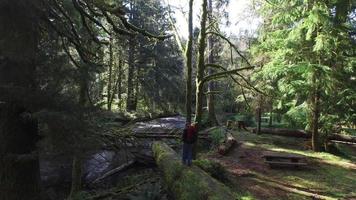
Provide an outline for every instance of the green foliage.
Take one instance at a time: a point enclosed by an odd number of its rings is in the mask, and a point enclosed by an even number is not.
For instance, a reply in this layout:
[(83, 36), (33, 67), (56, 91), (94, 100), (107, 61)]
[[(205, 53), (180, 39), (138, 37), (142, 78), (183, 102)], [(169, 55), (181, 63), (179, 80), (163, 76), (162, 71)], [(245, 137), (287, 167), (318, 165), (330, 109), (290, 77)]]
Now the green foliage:
[[(351, 70), (350, 65), (355, 66), (355, 47), (350, 27), (355, 26), (351, 14), (356, 12), (351, 2), (347, 3), (343, 1), (320, 1), (276, 0), (269, 2), (263, 2), (260, 11), (266, 23), (261, 30), (258, 44), (253, 47), (252, 52), (256, 59), (264, 57), (263, 68), (254, 74), (253, 79), (261, 82), (261, 88), (274, 98), (273, 108), (279, 112), (285, 113), (285, 118), (291, 126), (304, 127), (310, 127), (313, 108), (312, 100), (316, 90), (320, 92), (321, 97), (320, 112), (321, 116), (319, 120), (321, 131), (326, 134), (332, 131), (334, 123), (351, 125), (355, 123), (355, 101), (356, 89), (349, 84), (356, 84), (354, 77), (356, 72), (354, 66)], [(343, 10), (344, 14), (335, 14), (335, 10)], [(350, 14), (350, 17), (339, 17)]]
[(295, 128), (306, 129), (307, 127), (307, 121), (306, 121), (308, 113), (308, 109), (306, 103), (305, 101), (304, 103), (297, 106), (292, 106), (284, 116), (284, 118), (288, 123), (290, 127), (291, 128)]

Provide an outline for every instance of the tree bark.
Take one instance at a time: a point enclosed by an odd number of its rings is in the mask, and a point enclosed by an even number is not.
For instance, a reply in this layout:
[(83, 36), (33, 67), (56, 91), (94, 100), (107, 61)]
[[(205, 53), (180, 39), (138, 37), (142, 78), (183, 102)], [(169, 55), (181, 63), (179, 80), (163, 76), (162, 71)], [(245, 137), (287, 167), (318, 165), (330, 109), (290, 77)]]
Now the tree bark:
[(186, 96), (185, 100), (186, 114), (186, 121), (187, 123), (191, 123), (191, 116), (192, 112), (191, 108), (192, 100), (192, 58), (193, 48), (192, 50), (193, 42), (193, 0), (189, 0), (189, 12), (188, 27), (189, 33), (187, 45), (185, 54), (186, 58), (186, 68), (187, 72), (186, 79)]
[(257, 134), (260, 134), (261, 132), (261, 114), (262, 116), (261, 112), (261, 108), (259, 104), (259, 107), (257, 109)]
[(269, 122), (269, 127), (272, 127), (273, 123), (273, 101), (272, 99), (270, 111)]
[(314, 72), (313, 77), (313, 84), (315, 88), (312, 97), (312, 145), (313, 151), (321, 151), (321, 147), (322, 147), (319, 134), (319, 127), (320, 107), (320, 89), (317, 82), (317, 76), (316, 72)]
[[(13, 200), (25, 199), (30, 200), (36, 200), (41, 199), (40, 194), (40, 182), (39, 159), (36, 150), (36, 144), (38, 137), (37, 121), (30, 116), (31, 109), (24, 106), (32, 103), (31, 102), (23, 103), (29, 100), (22, 96), (18, 96), (16, 92), (16, 88), (20, 88), (31, 93), (35, 90), (35, 72), (36, 54), (38, 45), (39, 27), (38, 20), (35, 14), (34, 4), (37, 4), (37, 1), (24, 0), (18, 1), (2, 0), (0, 6), (0, 87), (4, 87), (9, 95), (1, 93), (0, 96), (0, 199)], [(20, 159), (28, 155), (32, 155), (30, 159)]]
[(110, 37), (109, 48), (109, 72), (108, 77), (107, 94), (107, 108), (110, 112), (111, 111), (112, 105), (112, 87), (112, 80), (113, 62), (113, 41), (112, 37)]
[(199, 124), (197, 125), (200, 126), (202, 118), (203, 110), (202, 111), (203, 105), (203, 81), (205, 68), (205, 64), (204, 59), (205, 59), (206, 39), (206, 31), (207, 13), (208, 15), (207, 8), (207, 0), (203, 0), (202, 3), (202, 7), (201, 26), (199, 42), (198, 57), (197, 73), (196, 78), (196, 95), (195, 122)]
[(130, 112), (133, 111), (134, 111), (134, 85), (133, 81), (135, 68), (134, 53), (135, 49), (134, 40), (135, 39), (131, 38), (129, 40), (129, 48), (128, 67), (127, 86), (127, 92), (126, 111)]
[[(129, 46), (128, 52), (129, 50), (128, 61), (128, 67), (127, 86), (127, 94), (126, 107), (126, 111), (130, 112), (135, 111), (135, 106), (134, 85), (135, 65), (135, 50), (136, 48), (135, 39), (132, 35), (129, 39), (129, 42), (128, 46)], [(134, 6), (135, 8), (134, 2), (130, 2), (130, 9), (131, 11), (129, 15), (129, 19), (131, 22), (135, 20), (136, 17), (134, 13)]]
[(79, 156), (77, 152), (73, 157), (72, 166), (72, 178), (71, 185), (70, 198), (73, 199), (77, 193), (81, 190), (82, 182), (82, 167), (83, 169), (82, 162), (83, 162), (80, 155)]
[[(218, 123), (215, 112), (215, 109), (214, 94), (211, 92), (215, 90), (214, 89), (215, 82), (212, 79), (208, 84), (207, 106), (208, 110), (208, 117), (207, 124), (210, 126), (214, 126), (218, 125)], [(208, 59), (208, 63), (215, 63), (214, 58), (214, 44), (213, 37), (211, 34), (208, 38), (208, 50), (209, 54)], [(209, 0), (208, 4), (209, 8), (209, 21), (210, 25), (212, 23), (213, 11), (212, 0)], [(213, 74), (213, 71), (210, 67), (208, 70), (208, 74), (210, 75)]]
[(118, 90), (117, 92), (118, 96), (117, 94), (118, 100), (118, 106), (119, 110), (121, 110), (122, 102), (122, 96), (121, 98), (122, 92), (122, 84), (123, 76), (122, 78), (123, 73), (123, 69), (122, 71), (123, 66), (123, 62), (122, 53), (120, 53), (118, 73)]

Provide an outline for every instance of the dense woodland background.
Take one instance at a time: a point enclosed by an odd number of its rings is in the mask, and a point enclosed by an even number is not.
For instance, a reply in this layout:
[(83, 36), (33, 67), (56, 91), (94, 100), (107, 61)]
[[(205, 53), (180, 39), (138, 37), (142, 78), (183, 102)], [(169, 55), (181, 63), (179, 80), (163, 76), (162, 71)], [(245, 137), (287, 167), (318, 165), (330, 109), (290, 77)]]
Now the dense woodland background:
[[(224, 125), (226, 120), (242, 121), (258, 133), (264, 127), (302, 129), (311, 135), (311, 148), (315, 151), (328, 151), (328, 138), (336, 134), (347, 137), (356, 135), (356, 2), (352, 0), (264, 0), (251, 2), (251, 12), (263, 20), (257, 33), (241, 32), (237, 34), (228, 35), (221, 30), (229, 23), (227, 8), (230, 0), (202, 0), (201, 7), (193, 7), (193, 0), (189, 0), (189, 11), (186, 15), (188, 20), (189, 36), (185, 39), (177, 29), (173, 12), (181, 12), (163, 1), (153, 0), (0, 0), (0, 200), (46, 199), (41, 184), (39, 161), (47, 154), (63, 154), (72, 157), (72, 175), (70, 192), (66, 196), (73, 199), (82, 189), (82, 166), (85, 152), (104, 147), (123, 149), (132, 126), (135, 122), (176, 114), (184, 115), (187, 122), (197, 122), (200, 130), (218, 125)], [(193, 24), (193, 10), (200, 10), (199, 24)]]

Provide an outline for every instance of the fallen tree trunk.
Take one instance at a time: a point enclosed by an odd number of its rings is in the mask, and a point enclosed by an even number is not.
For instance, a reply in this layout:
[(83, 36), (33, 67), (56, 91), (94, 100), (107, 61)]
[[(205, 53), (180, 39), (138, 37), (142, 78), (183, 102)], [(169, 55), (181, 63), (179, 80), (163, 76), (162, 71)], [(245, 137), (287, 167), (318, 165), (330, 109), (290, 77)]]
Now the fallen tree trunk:
[[(283, 136), (290, 137), (303, 138), (307, 138), (307, 139), (311, 138), (311, 133), (307, 132), (309, 131), (299, 130), (290, 129), (276, 128), (262, 128), (261, 131), (264, 134), (269, 134)], [(333, 133), (335, 134), (330, 134), (327, 138), (328, 141), (340, 141), (350, 143), (356, 143), (356, 137), (339, 134)], [(251, 131), (254, 133), (256, 133), (256, 129), (255, 128)]]
[[(148, 134), (135, 134), (133, 135), (132, 136), (132, 137), (141, 138), (157, 138), (155, 139), (164, 138), (180, 138), (183, 136), (179, 135), (170, 135), (164, 134), (166, 135), (156, 134), (152, 134), (154, 135)], [(204, 135), (199, 135), (198, 138), (201, 139), (205, 139), (209, 140), (210, 138), (208, 136)]]
[(224, 155), (228, 153), (236, 143), (236, 140), (230, 132), (227, 132), (226, 135), (224, 143), (220, 144), (218, 148), (218, 153), (222, 155)]
[(198, 200), (202, 199), (211, 200), (219, 199), (230, 200), (235, 200), (234, 196), (231, 190), (226, 186), (221, 183), (199, 168), (194, 166), (190, 167), (187, 167), (183, 165), (181, 160), (173, 149), (169, 147), (166, 143), (160, 142), (155, 142), (152, 147), (155, 159), (158, 166), (163, 172), (164, 177), (169, 190), (175, 198), (177, 200)]
[[(285, 128), (261, 128), (261, 133), (264, 134), (269, 134), (283, 136), (291, 137), (304, 138), (311, 138), (311, 134), (303, 130), (283, 129)], [(254, 133), (256, 133), (256, 128), (252, 129), (253, 134)]]
[(125, 126), (131, 125), (137, 122), (145, 122), (160, 118), (173, 117), (177, 116), (180, 114), (178, 113), (163, 113), (156, 115), (152, 116), (148, 116), (139, 118), (131, 119), (128, 121), (126, 120)]
[(328, 136), (328, 140), (333, 141), (340, 141), (350, 143), (356, 143), (356, 137), (344, 135), (336, 134), (330, 134), (332, 135)]
[(134, 164), (136, 161), (134, 160), (132, 160), (114, 169), (109, 171), (103, 175), (92, 182), (93, 184), (97, 183), (102, 180), (106, 178), (123, 170)]

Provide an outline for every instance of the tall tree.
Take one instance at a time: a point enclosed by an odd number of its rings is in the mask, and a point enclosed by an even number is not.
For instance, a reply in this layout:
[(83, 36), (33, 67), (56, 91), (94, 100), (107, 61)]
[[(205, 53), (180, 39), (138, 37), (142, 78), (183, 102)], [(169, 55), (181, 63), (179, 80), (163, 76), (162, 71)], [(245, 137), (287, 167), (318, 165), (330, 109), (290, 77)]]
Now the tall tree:
[[(354, 48), (349, 44), (352, 44), (348, 26), (347, 17), (340, 17), (340, 13), (335, 15), (334, 10), (339, 10), (344, 7), (341, 16), (347, 16), (351, 12), (352, 2), (336, 1), (331, 2), (311, 1), (302, 2), (291, 0), (289, 1), (272, 1), (264, 4), (262, 8), (266, 23), (262, 33), (259, 49), (260, 54), (264, 54), (268, 61), (261, 72), (267, 77), (275, 81), (278, 80), (278, 88), (284, 93), (281, 97), (288, 98), (294, 103), (289, 104), (294, 106), (307, 105), (308, 114), (308, 128), (312, 133), (312, 146), (315, 151), (320, 151), (322, 148), (322, 134), (326, 134), (332, 130), (325, 131), (325, 127), (335, 115), (335, 113), (330, 113), (330, 107), (334, 107), (334, 105), (327, 105), (327, 100), (332, 96), (337, 99), (341, 98), (334, 95), (332, 91), (333, 83), (340, 81), (345, 83), (349, 81), (346, 75), (345, 80), (335, 79), (335, 75), (341, 72), (346, 74), (355, 73), (349, 67), (354, 57)], [(341, 87), (339, 89), (343, 91), (348, 91), (349, 98), (354, 99), (354, 91)], [(289, 12), (284, 12), (285, 9), (289, 9)], [(339, 19), (345, 19), (341, 23)], [(348, 6), (344, 6), (345, 2)]]
[[(214, 89), (215, 84), (214, 80), (212, 80), (208, 82), (207, 103), (208, 116), (207, 123), (210, 126), (214, 126), (218, 124), (218, 123), (215, 112)], [(209, 35), (208, 38), (208, 63), (215, 63), (215, 54), (216, 50), (214, 44), (214, 40), (213, 35)], [(213, 2), (214, 1), (210, 0), (208, 2), (209, 15), (208, 13), (208, 21), (210, 26), (213, 26), (214, 22), (213, 11)], [(208, 68), (208, 75), (210, 75), (214, 73), (212, 68)]]
[(39, 38), (39, 21), (36, 12), (37, 1), (31, 1), (27, 0), (15, 1), (5, 0), (0, 2), (0, 95), (0, 186), (1, 190), (0, 195), (0, 199), (13, 200), (24, 199), (35, 200), (40, 199), (39, 174), (39, 162), (38, 155), (36, 151), (36, 141), (38, 137), (37, 122), (31, 119), (31, 100), (30, 96), (36, 91), (37, 87), (35, 80), (36, 60), (36, 55)]
[(196, 74), (196, 97), (195, 118), (195, 122), (199, 124), (199, 126), (201, 125), (203, 110), (203, 81), (205, 69), (205, 61), (206, 39), (206, 34), (207, 28), (206, 30), (207, 17), (208, 13), (207, 0), (203, 0), (202, 3), (202, 8), (201, 6), (202, 11), (200, 25), (199, 45), (198, 50), (198, 60)]
[(191, 118), (192, 110), (191, 112), (192, 106), (191, 104), (192, 100), (192, 74), (193, 54), (193, 0), (189, 0), (188, 29), (189, 33), (188, 34), (188, 39), (186, 48), (185, 52), (186, 64), (186, 96), (185, 100), (186, 114), (186, 121), (187, 123), (191, 123)]

